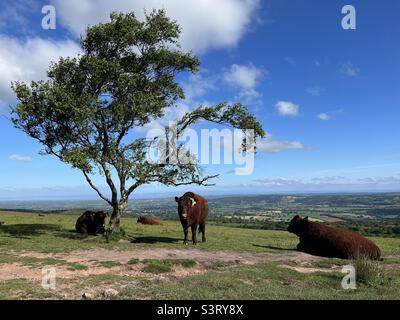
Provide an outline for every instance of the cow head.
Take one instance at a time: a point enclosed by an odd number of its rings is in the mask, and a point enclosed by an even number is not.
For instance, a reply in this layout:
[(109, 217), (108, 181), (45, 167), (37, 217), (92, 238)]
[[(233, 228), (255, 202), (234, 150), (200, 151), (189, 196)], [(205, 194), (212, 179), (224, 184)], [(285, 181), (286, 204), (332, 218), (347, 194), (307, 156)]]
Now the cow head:
[(195, 194), (191, 192), (187, 192), (189, 193), (185, 193), (182, 197), (175, 197), (175, 200), (178, 204), (178, 213), (181, 219), (185, 219), (186, 220), (189, 213), (191, 209), (195, 206), (197, 202)]
[(308, 217), (302, 218), (298, 215), (296, 215), (290, 222), (290, 223), (287, 229), (288, 232), (296, 234), (297, 236), (301, 236), (306, 230), (306, 229), (308, 222)]

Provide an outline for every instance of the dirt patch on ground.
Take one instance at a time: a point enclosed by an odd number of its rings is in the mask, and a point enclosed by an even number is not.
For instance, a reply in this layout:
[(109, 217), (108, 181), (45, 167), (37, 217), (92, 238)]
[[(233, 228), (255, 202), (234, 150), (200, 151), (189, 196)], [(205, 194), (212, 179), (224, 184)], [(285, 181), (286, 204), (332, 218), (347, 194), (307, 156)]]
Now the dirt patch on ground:
[[(49, 254), (34, 252), (11, 252), (13, 256), (41, 259), (56, 259), (60, 261), (56, 268), (56, 277), (61, 280), (57, 282), (56, 297), (71, 299), (80, 299), (83, 293), (96, 298), (102, 297), (103, 293), (110, 289), (121, 290), (126, 287), (135, 287), (137, 283), (136, 275), (150, 279), (168, 280), (202, 274), (223, 267), (233, 267), (241, 265), (251, 265), (264, 262), (275, 262), (282, 264), (304, 266), (325, 258), (317, 257), (298, 252), (270, 253), (261, 253), (226, 251), (206, 251), (198, 249), (167, 249), (157, 248), (149, 250), (140, 249), (125, 251), (101, 249), (82, 250), (66, 253)], [(42, 266), (28, 266), (17, 263), (1, 264), (0, 273), (0, 281), (24, 279), (40, 284), (42, 280)], [(180, 259), (197, 261), (194, 267), (184, 267), (180, 265), (173, 265), (170, 272), (157, 274), (153, 273), (147, 273), (143, 271), (144, 264), (141, 262), (145, 259), (168, 260)], [(121, 280), (117, 282), (91, 284), (86, 278), (98, 275), (104, 275), (121, 276)], [(68, 270), (71, 264), (85, 266), (86, 270)], [(140, 260), (137, 264), (128, 264), (131, 259)], [(103, 265), (108, 263), (108, 267)]]
[[(294, 265), (291, 263), (279, 265), (281, 267), (287, 268), (298, 272), (307, 274), (320, 272), (324, 273), (328, 273), (341, 272), (343, 265), (335, 265), (324, 267), (326, 268), (320, 267), (313, 267), (308, 261), (304, 261)], [(400, 260), (400, 256), (386, 256), (383, 261), (382, 266), (385, 270), (400, 270), (400, 263), (395, 263)], [(348, 264), (353, 264), (349, 259)]]
[(39, 274), (41, 278), (41, 269), (35, 270), (28, 266), (21, 265), (16, 263), (10, 263), (6, 264), (2, 264), (0, 267), (0, 281), (12, 280), (17, 279), (39, 279)]
[[(198, 249), (187, 249), (183, 250), (155, 248), (150, 250), (140, 249), (125, 251), (100, 249), (88, 250), (81, 250), (68, 253), (48, 254), (33, 252), (12, 252), (14, 256), (42, 259), (52, 258), (60, 261), (56, 268), (57, 286), (54, 298), (80, 299), (84, 293), (95, 298), (105, 298), (104, 293), (111, 289), (119, 291), (127, 287), (134, 287), (138, 285), (137, 276), (151, 280), (168, 280), (207, 273), (211, 270), (223, 267), (233, 267), (241, 265), (251, 265), (266, 262), (273, 262), (283, 268), (287, 268), (297, 272), (309, 274), (319, 272), (327, 273), (336, 272), (341, 272), (341, 266), (337, 265), (322, 267), (316, 267), (316, 263), (320, 261), (329, 260), (328, 258), (318, 257), (295, 251), (290, 251), (278, 253), (261, 253), (226, 251), (206, 251)], [(6, 263), (0, 265), (0, 281), (23, 279), (39, 284), (43, 281), (42, 266), (31, 266), (18, 263)], [(158, 260), (173, 259), (188, 259), (197, 261), (194, 267), (184, 267), (180, 265), (173, 265), (170, 272), (157, 274), (143, 272), (143, 259), (154, 259)], [(88, 277), (99, 275), (121, 276), (119, 281), (92, 282), (87, 280)], [(400, 265), (394, 263), (400, 256), (391, 256), (388, 264), (383, 264), (385, 269), (398, 270)], [(85, 266), (86, 270), (69, 270), (75, 264)], [(140, 259), (134, 264), (127, 263), (133, 259)]]
[(58, 254), (47, 254), (32, 252), (19, 252), (18, 256), (32, 257), (44, 259), (49, 258), (59, 259), (74, 263), (86, 264), (95, 261), (113, 261), (121, 263), (126, 263), (132, 259), (157, 259), (161, 260), (166, 259), (192, 259), (205, 266), (212, 265), (216, 262), (232, 263), (237, 264), (253, 264), (263, 262), (278, 262), (283, 261), (302, 262), (306, 261), (311, 262), (320, 260), (325, 258), (318, 257), (295, 251), (282, 253), (257, 253), (247, 252), (225, 251), (206, 251), (198, 249), (190, 249), (186, 250), (157, 248), (149, 250), (147, 249), (140, 249), (125, 251), (111, 250), (101, 249), (73, 251), (67, 254), (62, 253)]
[(396, 270), (394, 271), (400, 270), (400, 264), (388, 264), (384, 265), (384, 268), (387, 270)]
[[(185, 250), (156, 248), (151, 250), (142, 249), (126, 251), (100, 249), (75, 251), (67, 254), (63, 253), (53, 254), (49, 254), (33, 252), (12, 252), (13, 255), (21, 257), (33, 257), (39, 259), (44, 259), (51, 258), (86, 266), (87, 270), (69, 270), (68, 266), (58, 265), (56, 268), (57, 277), (64, 278), (75, 278), (86, 277), (93, 275), (109, 274), (127, 276), (141, 276), (156, 277), (157, 275), (145, 273), (141, 271), (142, 265), (128, 265), (127, 263), (132, 259), (155, 259), (159, 260), (172, 259), (188, 259), (197, 261), (197, 266), (190, 268), (174, 267), (172, 272), (167, 274), (178, 277), (184, 277), (203, 273), (210, 269), (223, 266), (250, 265), (265, 262), (278, 262), (293, 265), (301, 265), (308, 264), (325, 258), (317, 257), (298, 252), (276, 253), (258, 253), (226, 251), (205, 251), (197, 249), (189, 249)], [(27, 279), (34, 280), (38, 280), (42, 278), (42, 267), (34, 267), (14, 263), (10, 264), (2, 264), (0, 274), (0, 280)], [(105, 267), (98, 264), (101, 262), (113, 262), (120, 263), (120, 266)]]
[(282, 267), (290, 269), (298, 272), (301, 273), (307, 274), (321, 272), (325, 273), (340, 272), (341, 268), (342, 267), (337, 266), (330, 268), (320, 268), (308, 267), (304, 267), (300, 266), (298, 267), (287, 265), (280, 265), (280, 267)]
[[(207, 270), (225, 266), (250, 265), (265, 262), (276, 262), (279, 266), (287, 268), (303, 273), (326, 272), (340, 272), (341, 266), (322, 268), (313, 267), (313, 263), (327, 258), (314, 256), (295, 251), (280, 253), (261, 253), (226, 251), (206, 251), (198, 249), (175, 249), (155, 248), (150, 250), (146, 249), (137, 249), (127, 251), (100, 249), (80, 250), (67, 253), (49, 254), (33, 252), (12, 252), (13, 255), (21, 257), (32, 257), (40, 259), (51, 258), (86, 266), (87, 270), (69, 270), (67, 265), (58, 265), (56, 269), (57, 277), (64, 278), (78, 278), (96, 275), (110, 274), (124, 276), (164, 277), (164, 275), (149, 274), (142, 271), (143, 264), (128, 265), (130, 259), (155, 259), (159, 260), (172, 259), (188, 259), (197, 261), (197, 266), (190, 268), (174, 267), (172, 272), (167, 273), (167, 276), (184, 277), (207, 272)], [(26, 279), (37, 280), (42, 279), (42, 268), (13, 263), (0, 265), (0, 280)], [(121, 265), (108, 267), (102, 266), (100, 262), (115, 262)], [(389, 264), (385, 267), (392, 269), (399, 265)], [(396, 258), (391, 255), (391, 259)]]
[[(144, 276), (149, 275), (129, 266), (124, 266), (108, 268), (99, 266), (90, 267), (86, 270), (70, 270), (65, 266), (56, 266), (56, 277), (68, 279), (73, 278), (83, 278), (94, 275), (98, 275), (109, 274), (125, 276), (134, 276), (139, 275)], [(0, 281), (3, 281), (19, 279), (26, 279), (36, 281), (41, 280), (46, 272), (42, 266), (27, 266), (16, 263), (10, 264), (2, 264), (0, 270)]]
[(216, 264), (224, 264), (229, 265), (246, 264), (250, 265), (263, 262), (284, 262), (299, 263), (319, 261), (324, 258), (309, 255), (301, 252), (269, 253), (235, 252), (237, 251), (207, 251), (196, 249), (185, 250), (156, 248), (151, 250), (141, 249), (126, 251), (112, 251), (105, 249), (99, 249), (87, 251), (76, 251), (68, 254), (50, 255), (44, 255), (45, 258), (51, 257), (60, 259), (75, 263), (86, 264), (95, 261), (114, 261), (122, 263), (126, 263), (132, 259), (137, 259), (141, 260), (148, 259), (156, 259), (160, 260), (169, 259), (191, 259), (206, 267), (211, 267)]
[[(56, 277), (64, 279), (73, 279), (86, 278), (90, 276), (103, 275), (109, 274), (114, 276), (131, 277), (139, 276), (153, 279), (158, 278), (162, 279), (166, 276), (181, 277), (191, 276), (204, 273), (208, 271), (200, 266), (191, 268), (173, 267), (171, 272), (168, 272), (164, 274), (157, 274), (144, 272), (141, 270), (142, 264), (134, 267), (126, 265), (116, 267), (108, 268), (107, 267), (95, 266), (90, 267), (86, 270), (68, 270), (68, 268), (64, 266), (56, 266)], [(2, 264), (0, 270), (0, 281), (4, 281), (21, 279), (25, 279), (35, 281), (41, 281), (45, 272), (42, 267), (37, 267), (27, 266), (15, 263), (11, 264)]]

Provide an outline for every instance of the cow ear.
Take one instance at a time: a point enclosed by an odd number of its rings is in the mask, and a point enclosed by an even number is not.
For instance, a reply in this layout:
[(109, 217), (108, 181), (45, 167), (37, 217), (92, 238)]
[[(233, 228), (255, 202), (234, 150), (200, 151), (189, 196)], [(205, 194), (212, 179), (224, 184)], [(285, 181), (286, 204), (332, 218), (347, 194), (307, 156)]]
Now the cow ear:
[(175, 197), (175, 201), (178, 202), (179, 198), (177, 197)]
[(309, 217), (307, 216), (303, 219), (308, 221), (309, 219)]
[(193, 192), (191, 197), (196, 201), (196, 204), (199, 200), (200, 202), (200, 199), (198, 195), (194, 193)]
[(299, 215), (296, 215), (296, 217), (295, 215), (291, 221), (293, 222), (296, 222), (300, 220), (301, 220), (301, 219)]

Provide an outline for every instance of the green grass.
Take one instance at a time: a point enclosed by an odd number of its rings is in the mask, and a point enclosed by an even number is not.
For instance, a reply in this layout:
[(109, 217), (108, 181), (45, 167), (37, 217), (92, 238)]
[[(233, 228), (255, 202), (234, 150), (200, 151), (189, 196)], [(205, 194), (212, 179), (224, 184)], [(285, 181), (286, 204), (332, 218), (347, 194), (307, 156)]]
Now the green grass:
[(135, 265), (140, 263), (140, 260), (135, 258), (131, 259), (126, 263), (129, 265)]
[(68, 262), (67, 265), (67, 269), (71, 271), (80, 270), (86, 270), (89, 268), (85, 265), (84, 265), (77, 263), (72, 263)]
[(172, 271), (171, 265), (166, 263), (162, 260), (147, 260), (149, 261), (144, 261), (145, 265), (142, 269), (143, 272), (149, 273), (153, 273), (157, 274), (162, 273), (167, 273)]
[[(117, 275), (102, 275), (90, 276), (85, 279), (86, 285), (95, 286), (115, 286), (119, 292), (118, 299), (193, 299), (202, 300), (206, 299), (219, 300), (230, 299), (235, 300), (239, 299), (248, 300), (256, 299), (261, 300), (271, 299), (275, 300), (290, 299), (303, 300), (314, 299), (331, 300), (336, 299), (353, 300), (364, 299), (369, 300), (382, 299), (400, 299), (400, 280), (399, 273), (389, 273), (390, 285), (366, 285), (362, 283), (357, 283), (357, 290), (343, 290), (340, 285), (343, 275), (339, 273), (330, 273), (302, 274), (288, 269), (282, 268), (272, 263), (263, 263), (251, 266), (241, 266), (233, 268), (226, 267), (216, 271), (211, 271), (205, 275), (199, 275), (171, 280), (150, 279), (141, 277), (132, 277), (128, 278)], [(53, 299), (60, 298), (60, 293), (44, 290), (38, 284), (28, 281), (16, 280), (0, 283), (0, 299), (30, 299), (35, 298), (44, 299), (49, 298)], [(61, 283), (71, 283), (71, 279), (59, 281)]]
[[(126, 235), (112, 235), (108, 244), (102, 235), (88, 236), (77, 234), (73, 229), (78, 216), (50, 214), (44, 218), (36, 214), (7, 212), (0, 212), (0, 218), (5, 221), (5, 225), (0, 227), (0, 248), (4, 247), (10, 250), (23, 251), (23, 250), (49, 253), (68, 252), (80, 249), (90, 249), (94, 247), (110, 249), (127, 250), (135, 248), (151, 249), (155, 247), (177, 249), (191, 249), (191, 246), (182, 246), (183, 231), (178, 221), (163, 221), (163, 225), (151, 226), (137, 224), (135, 218), (122, 218), (122, 225)], [(207, 229), (208, 242), (199, 244), (198, 248), (205, 250), (227, 250), (259, 252), (282, 250), (295, 248), (297, 241), (296, 237), (286, 232), (276, 231), (252, 230), (248, 229), (223, 227), (210, 225)], [(132, 241), (127, 243), (118, 241), (122, 239)]]
[[(86, 286), (98, 287), (103, 286), (115, 287), (120, 293), (117, 298), (134, 299), (368, 299), (400, 299), (400, 270), (392, 270), (386, 274), (388, 281), (384, 283), (378, 282), (372, 284), (357, 283), (357, 290), (349, 291), (343, 290), (340, 285), (343, 274), (335, 273), (302, 274), (279, 266), (273, 263), (261, 263), (254, 265), (245, 265), (233, 266), (228, 263), (218, 263), (208, 268), (206, 273), (187, 277), (171, 277), (167, 274), (161, 279), (150, 275), (170, 272), (177, 266), (191, 269), (197, 262), (190, 259), (141, 260), (134, 258), (125, 263), (129, 265), (142, 264), (147, 277), (106, 274), (76, 279), (58, 279), (58, 283), (74, 287), (80, 290)], [(75, 233), (74, 227), (77, 216), (50, 214), (45, 217), (40, 217), (36, 214), (9, 212), (0, 212), (0, 221), (4, 221), (4, 225), (0, 226), (0, 264), (17, 263), (32, 267), (38, 267), (46, 265), (64, 266), (70, 270), (86, 270), (87, 266), (57, 258), (39, 258), (18, 255), (26, 251), (45, 253), (66, 253), (76, 250), (88, 250), (99, 248), (110, 250), (124, 250), (145, 249), (150, 251), (156, 248), (163, 248), (185, 250), (203, 250), (206, 257), (208, 251), (218, 251), (222, 250), (258, 253), (262, 252), (289, 253), (295, 250), (298, 241), (297, 237), (285, 231), (257, 230), (214, 225), (207, 225), (207, 242), (195, 246), (182, 244), (182, 230), (179, 221), (163, 221), (162, 225), (153, 226), (139, 225), (134, 218), (122, 218), (124, 233), (111, 236), (108, 243), (103, 236), (86, 236)], [(0, 282), (0, 299), (56, 299), (62, 297), (59, 292), (47, 291), (41, 288), (40, 283), (20, 279)], [(379, 245), (384, 256), (395, 256), (379, 264), (400, 264), (400, 238), (370, 238)], [(352, 263), (341, 259), (326, 259), (312, 263), (314, 267), (324, 268)], [(109, 268), (122, 265), (115, 261), (92, 261), (96, 264)]]
[(181, 266), (185, 268), (191, 268), (195, 266), (197, 264), (196, 261), (189, 259), (165, 259), (161, 260), (153, 259), (146, 259), (141, 262), (145, 264), (145, 266), (142, 270), (143, 272), (150, 273), (164, 273), (171, 272), (174, 265), (175, 266)]
[(229, 299), (298, 299), (302, 300), (313, 299), (399, 299), (400, 285), (399, 274), (392, 274), (392, 282), (390, 286), (378, 285), (373, 287), (359, 284), (356, 290), (343, 290), (340, 283), (344, 274), (336, 273), (329, 273), (303, 274), (287, 269), (279, 267), (272, 263), (265, 263), (252, 266), (243, 266), (232, 268), (225, 268), (221, 270), (208, 272), (206, 276), (200, 275), (178, 279), (174, 281), (153, 280), (124, 289), (120, 293), (120, 297), (127, 299), (210, 299), (214, 300)]
[[(43, 218), (36, 214), (9, 212), (0, 212), (0, 219), (6, 223), (0, 227), (0, 247), (9, 250), (23, 251), (23, 250), (49, 253), (68, 252), (80, 249), (90, 249), (94, 247), (109, 249), (128, 250), (135, 248), (152, 249), (150, 248), (191, 249), (191, 246), (182, 246), (183, 233), (178, 221), (163, 221), (163, 225), (151, 226), (137, 224), (135, 218), (122, 218), (122, 225), (126, 235), (113, 235), (108, 243), (102, 235), (93, 236), (79, 235), (74, 230), (77, 215), (66, 215), (50, 214)], [(257, 230), (207, 225), (207, 242), (199, 244), (198, 248), (204, 250), (228, 250), (258, 252), (272, 251), (276, 252), (295, 249), (298, 242), (297, 236), (284, 231)], [(400, 255), (400, 238), (387, 238), (371, 237), (381, 248), (384, 255)], [(122, 239), (131, 241), (129, 243), (118, 241)]]
[(315, 261), (312, 265), (317, 268), (330, 268), (336, 266), (350, 265), (348, 260), (339, 259), (337, 258), (333, 258), (331, 259), (326, 259), (319, 261)]
[(123, 265), (119, 262), (115, 261), (99, 261), (98, 260), (97, 265), (107, 268), (111, 268)]
[(384, 284), (387, 284), (388, 278), (382, 266), (378, 261), (374, 261), (367, 258), (361, 255), (356, 257), (352, 262), (355, 268), (356, 272), (356, 276), (358, 281), (366, 285), (373, 286)]
[[(141, 270), (146, 273), (152, 273), (156, 274), (163, 273), (167, 273), (173, 271), (173, 266), (180, 266), (186, 268), (191, 268), (197, 265), (196, 260), (188, 259), (161, 259), (163, 260), (155, 259), (146, 259), (142, 260), (134, 258), (128, 261), (126, 265), (133, 265), (142, 264), (145, 266)], [(99, 264), (104, 264), (104, 262), (100, 262)], [(109, 263), (106, 260), (105, 263)]]
[(58, 299), (62, 298), (57, 291), (47, 290), (43, 289), (40, 284), (29, 281), (24, 280), (20, 280), (4, 281), (0, 281), (0, 300), (11, 300), (34, 299)]
[(173, 264), (183, 266), (181, 267), (187, 268), (191, 268), (195, 266), (197, 264), (195, 260), (187, 259), (175, 259), (177, 260), (172, 260)]
[(31, 267), (55, 266), (66, 266), (68, 270), (86, 270), (87, 266), (77, 263), (69, 262), (61, 259), (49, 258), (40, 258), (25, 256), (19, 256), (2, 252), (0, 255), (0, 265), (6, 263), (17, 263)]

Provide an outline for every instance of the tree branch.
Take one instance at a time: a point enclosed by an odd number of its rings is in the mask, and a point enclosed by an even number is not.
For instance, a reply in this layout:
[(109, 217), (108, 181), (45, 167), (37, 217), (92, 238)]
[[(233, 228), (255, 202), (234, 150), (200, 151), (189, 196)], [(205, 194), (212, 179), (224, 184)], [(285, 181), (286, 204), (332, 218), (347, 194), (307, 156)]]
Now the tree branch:
[(86, 172), (82, 170), (83, 173), (88, 183), (97, 193), (102, 199), (111, 205), (112, 205), (112, 203), (110, 199), (109, 199), (101, 193), (99, 189), (93, 184), (90, 178)]
[(110, 188), (112, 193), (112, 199), (111, 203), (115, 205), (118, 201), (118, 197), (117, 190), (111, 176), (109, 169), (108, 169), (106, 164), (102, 161), (101, 164), (101, 166), (104, 172), (106, 177), (106, 181)]
[(180, 183), (171, 182), (171, 185), (175, 186), (179, 186), (196, 184), (200, 186), (215, 186), (216, 184), (214, 183), (210, 184), (206, 184), (205, 182), (211, 179), (219, 177), (219, 175), (214, 175), (212, 176), (208, 176), (204, 178), (199, 180), (195, 180), (188, 182), (178, 182)]

